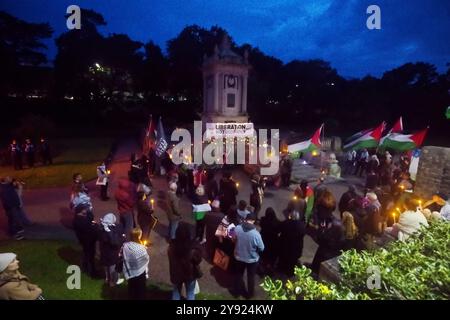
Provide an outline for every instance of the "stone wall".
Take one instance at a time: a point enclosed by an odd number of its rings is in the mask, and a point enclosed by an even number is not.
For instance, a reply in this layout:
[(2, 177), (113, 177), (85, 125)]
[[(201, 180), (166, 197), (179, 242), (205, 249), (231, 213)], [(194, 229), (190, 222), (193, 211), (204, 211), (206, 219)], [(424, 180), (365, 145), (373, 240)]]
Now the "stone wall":
[(420, 157), (418, 170), (416, 180), (415, 193), (420, 197), (427, 199), (431, 198), (432, 195), (439, 192), (450, 195), (450, 148), (437, 147), (433, 146), (427, 146), (422, 149), (422, 153)]

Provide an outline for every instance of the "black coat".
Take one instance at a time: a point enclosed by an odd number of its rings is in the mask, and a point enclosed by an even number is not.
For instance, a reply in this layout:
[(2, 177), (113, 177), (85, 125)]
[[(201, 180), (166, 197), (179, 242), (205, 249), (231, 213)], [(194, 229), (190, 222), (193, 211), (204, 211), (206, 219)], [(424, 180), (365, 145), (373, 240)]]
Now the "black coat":
[(250, 195), (250, 202), (249, 200), (250, 205), (254, 207), (256, 209), (260, 209), (260, 208), (262, 204), (262, 198), (260, 197), (259, 190), (260, 188), (264, 189), (264, 187), (260, 182), (253, 180), (251, 180), (251, 187), (252, 191)]
[(95, 246), (95, 242), (97, 241), (98, 232), (96, 223), (94, 225), (88, 216), (84, 215), (76, 214), (73, 220), (73, 228), (75, 232), (76, 236), (82, 247), (88, 247)]
[(319, 220), (319, 229), (317, 235), (317, 241), (319, 246), (313, 259), (312, 268), (314, 272), (318, 273), (320, 268), (320, 264), (324, 261), (328, 260), (332, 258), (340, 255), (340, 251), (344, 249), (345, 237), (344, 228), (341, 221), (332, 216), (332, 218), (325, 220)]
[(280, 243), (279, 241), (280, 249), (280, 259), (294, 259), (296, 260), (301, 257), (303, 248), (303, 239), (306, 232), (305, 223), (300, 220), (286, 220), (281, 223), (280, 230)]
[(217, 183), (216, 180), (212, 179), (208, 181), (207, 182), (205, 186), (205, 192), (207, 196), (210, 201), (214, 201), (219, 194), (219, 188)]
[(11, 183), (7, 183), (3, 184), (4, 183), (0, 184), (0, 199), (2, 203), (5, 210), (6, 211), (13, 209), (11, 208), (16, 208), (20, 207), (20, 200), (18, 195), (14, 187)]
[(356, 194), (352, 191), (347, 191), (342, 195), (338, 205), (340, 213), (342, 213), (350, 210), (349, 205), (350, 201), (355, 198), (356, 198)]
[(208, 203), (208, 197), (206, 195), (200, 196), (196, 194), (194, 194), (192, 202), (193, 205), (199, 205)]
[(176, 284), (180, 284), (186, 282), (190, 282), (198, 278), (199, 276), (198, 272), (200, 264), (202, 260), (201, 251), (193, 242), (191, 246), (188, 253), (181, 256), (177, 255), (177, 253), (175, 250), (173, 242), (169, 247), (168, 251), (169, 263), (170, 275), (170, 279), (171, 283)]
[(99, 228), (98, 232), (98, 236), (100, 252), (100, 261), (101, 265), (105, 266), (109, 266), (116, 265), (118, 261), (119, 252), (125, 240), (122, 227), (119, 224), (114, 227), (110, 227), (111, 232), (106, 232), (103, 228)]
[(220, 182), (220, 199), (221, 205), (220, 203), (223, 212), (226, 213), (230, 207), (231, 206), (236, 204), (237, 203), (236, 198), (238, 191), (235, 182), (232, 180), (222, 179)]
[(372, 190), (376, 188), (378, 184), (378, 175), (375, 173), (370, 173), (372, 174), (368, 174), (366, 178), (366, 183), (365, 187), (368, 189), (372, 189)]
[(261, 235), (263, 242), (265, 245), (265, 249), (263, 253), (263, 257), (266, 257), (270, 259), (274, 259), (278, 255), (279, 245), (279, 236), (281, 224), (279, 220), (270, 220), (265, 216), (261, 218), (260, 227), (261, 225)]

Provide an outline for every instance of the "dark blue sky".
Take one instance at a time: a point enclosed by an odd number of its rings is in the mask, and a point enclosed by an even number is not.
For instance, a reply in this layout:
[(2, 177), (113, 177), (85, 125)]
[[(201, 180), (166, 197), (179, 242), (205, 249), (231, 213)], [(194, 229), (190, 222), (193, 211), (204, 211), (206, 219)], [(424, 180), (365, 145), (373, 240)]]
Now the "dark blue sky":
[[(54, 37), (66, 30), (65, 12), (68, 5), (74, 4), (97, 11), (103, 15), (108, 24), (100, 30), (105, 34), (112, 33), (126, 33), (133, 39), (145, 42), (151, 39), (165, 50), (166, 41), (176, 36), (186, 25), (195, 24), (208, 28), (213, 25), (218, 25), (226, 29), (238, 44), (249, 43), (260, 48), (265, 53), (279, 58), (285, 62), (295, 59), (321, 58), (331, 62), (341, 75), (348, 77), (359, 77), (369, 74), (381, 76), (383, 72), (407, 62), (425, 61), (435, 64), (440, 72), (446, 70), (446, 63), (450, 61), (450, 1), (445, 0), (247, 0), (56, 0), (1, 0), (0, 9), (27, 21), (38, 22), (49, 22), (55, 31)], [(381, 7), (382, 30), (367, 30), (366, 25), (366, 8), (373, 3)], [(49, 58), (53, 58), (56, 52), (53, 39), (49, 43)]]

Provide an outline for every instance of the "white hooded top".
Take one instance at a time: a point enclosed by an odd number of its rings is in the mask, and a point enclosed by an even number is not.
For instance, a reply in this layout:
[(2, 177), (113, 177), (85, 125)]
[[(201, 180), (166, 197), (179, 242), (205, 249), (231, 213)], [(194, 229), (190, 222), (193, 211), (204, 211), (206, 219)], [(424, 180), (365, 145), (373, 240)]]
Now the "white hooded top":
[(406, 240), (409, 236), (416, 232), (420, 229), (422, 225), (428, 227), (428, 223), (424, 215), (419, 211), (405, 211), (400, 215), (398, 223), (399, 232), (398, 235), (398, 239), (402, 241)]
[(147, 248), (145, 246), (135, 242), (129, 241), (124, 244), (122, 251), (124, 262), (123, 271), (124, 275), (127, 280), (139, 276), (143, 273), (148, 272), (149, 256), (147, 252)]

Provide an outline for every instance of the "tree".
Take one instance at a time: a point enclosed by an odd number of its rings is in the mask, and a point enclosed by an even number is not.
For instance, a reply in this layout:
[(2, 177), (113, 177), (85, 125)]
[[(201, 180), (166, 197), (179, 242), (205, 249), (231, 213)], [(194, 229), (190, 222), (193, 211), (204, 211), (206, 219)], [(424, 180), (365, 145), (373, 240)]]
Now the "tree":
[(82, 10), (82, 26), (80, 30), (71, 30), (61, 35), (56, 41), (58, 52), (55, 62), (59, 96), (69, 95), (80, 98), (85, 102), (93, 102), (99, 104), (100, 111), (110, 107), (113, 101), (120, 103), (128, 96), (133, 96), (136, 87), (134, 81), (142, 68), (143, 56), (139, 51), (142, 46), (141, 42), (132, 40), (125, 34), (113, 34), (107, 37), (100, 34), (97, 28), (106, 24), (104, 18), (99, 14), (91, 10)]
[(0, 11), (0, 68), (1, 72), (0, 81), (0, 93), (5, 93), (16, 88), (22, 80), (17, 76), (23, 66), (31, 66), (35, 67), (47, 62), (46, 56), (41, 50), (47, 48), (41, 40), (51, 37), (53, 31), (48, 23), (29, 23), (12, 16), (3, 11)]
[(221, 41), (226, 31), (219, 27), (215, 26), (208, 30), (195, 25), (185, 27), (177, 37), (168, 41), (167, 49), (169, 62), (170, 66), (171, 86), (173, 93), (178, 94), (183, 94), (187, 96), (189, 100), (200, 101), (202, 90), (202, 81), (201, 68), (204, 56), (212, 54), (215, 46)]
[(169, 72), (168, 67), (168, 61), (162, 52), (161, 48), (155, 44), (151, 41), (150, 41), (144, 45), (145, 51), (145, 59), (143, 62), (143, 66), (139, 77), (141, 82), (140, 86), (146, 93), (146, 97), (153, 97), (157, 94), (160, 94), (168, 89), (168, 78)]
[(55, 65), (57, 89), (59, 96), (63, 97), (64, 95), (80, 97), (84, 100), (89, 100), (89, 90), (88, 85), (84, 79), (84, 75), (89, 71), (89, 67), (95, 64), (101, 49), (101, 44), (103, 40), (103, 36), (98, 31), (96, 27), (106, 25), (104, 18), (98, 13), (91, 10), (81, 9), (81, 29), (75, 29), (64, 33), (55, 40), (58, 50), (54, 63)]

